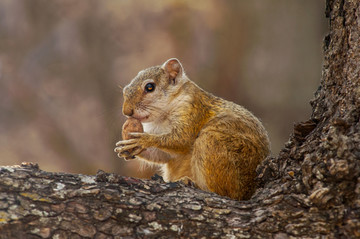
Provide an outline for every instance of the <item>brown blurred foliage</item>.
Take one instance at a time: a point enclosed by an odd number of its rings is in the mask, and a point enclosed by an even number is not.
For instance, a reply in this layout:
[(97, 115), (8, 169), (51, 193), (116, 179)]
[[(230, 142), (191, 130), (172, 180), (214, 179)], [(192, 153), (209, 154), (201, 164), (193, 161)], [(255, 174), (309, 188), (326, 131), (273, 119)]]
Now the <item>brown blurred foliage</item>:
[(302, 0), (249, 1), (231, 0), (222, 1), (210, 0), (191, 1), (187, 0), (132, 0), (81, 1), (71, 0), (1, 0), (0, 5), (0, 164), (17, 164), (23, 161), (39, 162), (41, 168), (46, 170), (85, 173), (94, 173), (99, 169), (134, 176), (140, 176), (136, 162), (126, 162), (117, 158), (113, 150), (115, 142), (120, 139), (121, 129), (124, 118), (121, 114), (122, 95), (118, 85), (124, 86), (143, 68), (160, 64), (170, 57), (176, 57), (181, 60), (190, 78), (205, 89), (217, 95), (245, 106), (261, 118), (270, 135), (273, 154), (278, 152), (292, 131), (293, 123), (309, 118), (310, 108), (308, 103), (317, 87), (321, 70), (321, 41), (326, 29), (324, 19), (324, 1)]

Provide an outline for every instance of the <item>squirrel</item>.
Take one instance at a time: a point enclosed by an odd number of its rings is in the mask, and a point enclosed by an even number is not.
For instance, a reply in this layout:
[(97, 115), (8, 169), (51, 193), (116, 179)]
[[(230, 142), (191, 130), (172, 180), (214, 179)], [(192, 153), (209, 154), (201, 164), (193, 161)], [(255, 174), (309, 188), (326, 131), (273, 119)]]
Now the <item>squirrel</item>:
[(119, 157), (140, 159), (152, 164), (160, 165), (162, 169), (162, 175), (165, 181), (189, 180), (200, 189), (239, 200), (248, 200), (255, 191), (256, 166), (270, 153), (270, 145), (267, 133), (259, 119), (243, 107), (234, 103), (215, 96), (202, 89), (188, 78), (180, 61), (176, 57), (166, 61), (163, 65), (151, 67), (141, 71), (123, 90), (123, 114), (129, 118), (134, 118), (140, 121), (145, 129), (143, 133), (136, 132), (130, 133), (131, 139), (119, 141), (116, 145), (115, 151)]

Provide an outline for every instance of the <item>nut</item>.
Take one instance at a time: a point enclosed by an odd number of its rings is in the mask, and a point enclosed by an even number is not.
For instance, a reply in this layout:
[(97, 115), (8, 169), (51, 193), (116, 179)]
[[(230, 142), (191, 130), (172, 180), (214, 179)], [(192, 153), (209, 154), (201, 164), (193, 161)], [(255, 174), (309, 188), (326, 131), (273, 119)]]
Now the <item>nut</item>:
[(143, 131), (143, 127), (140, 121), (134, 118), (128, 118), (123, 125), (122, 130), (122, 138), (125, 140), (132, 139), (132, 137), (128, 134), (132, 132), (137, 132), (142, 133)]
[[(122, 136), (123, 140), (126, 140), (134, 138), (130, 136), (129, 133), (133, 132), (137, 132), (141, 133), (144, 132), (143, 129), (143, 127), (140, 121), (134, 118), (128, 118), (123, 125), (122, 130)], [(125, 157), (125, 160), (130, 160), (136, 158), (133, 156), (128, 156), (130, 157)], [(134, 149), (127, 151), (129, 155), (131, 154)]]

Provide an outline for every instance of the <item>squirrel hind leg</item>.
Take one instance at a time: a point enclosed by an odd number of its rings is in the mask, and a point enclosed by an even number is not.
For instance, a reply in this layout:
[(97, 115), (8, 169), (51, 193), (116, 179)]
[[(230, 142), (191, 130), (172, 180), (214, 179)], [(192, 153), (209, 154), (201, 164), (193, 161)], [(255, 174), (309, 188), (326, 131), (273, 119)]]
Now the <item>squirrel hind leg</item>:
[(179, 180), (184, 184), (188, 186), (194, 187), (198, 188), (198, 187), (194, 181), (190, 177), (186, 176), (183, 177)]
[[(220, 131), (215, 132), (209, 130), (209, 131), (201, 133), (195, 142), (193, 152), (192, 159), (194, 167), (193, 175), (195, 175), (195, 182), (201, 189), (217, 193), (217, 194), (239, 200), (246, 200), (250, 198), (255, 189), (255, 170), (249, 161), (253, 155), (245, 153), (247, 145), (245, 145), (234, 152), (234, 138), (229, 134), (224, 133)], [(240, 139), (235, 139), (237, 145), (241, 145)]]

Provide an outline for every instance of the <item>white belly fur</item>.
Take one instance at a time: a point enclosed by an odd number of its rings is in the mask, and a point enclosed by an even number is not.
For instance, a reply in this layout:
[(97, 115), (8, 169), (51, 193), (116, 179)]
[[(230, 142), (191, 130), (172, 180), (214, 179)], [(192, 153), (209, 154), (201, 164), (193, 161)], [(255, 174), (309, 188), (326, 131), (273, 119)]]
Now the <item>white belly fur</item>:
[[(163, 162), (171, 159), (172, 157), (170, 154), (158, 149), (154, 148), (149, 148), (147, 154), (148, 152), (148, 158), (151, 160), (140, 160), (147, 163), (151, 165), (155, 164), (159, 166), (160, 166), (161, 174), (164, 180), (164, 181), (168, 182), (169, 180), (169, 175), (166, 163), (161, 163)], [(164, 124), (158, 125), (150, 123), (143, 123), (144, 132), (152, 134), (159, 134), (170, 133), (171, 129), (168, 124)]]

